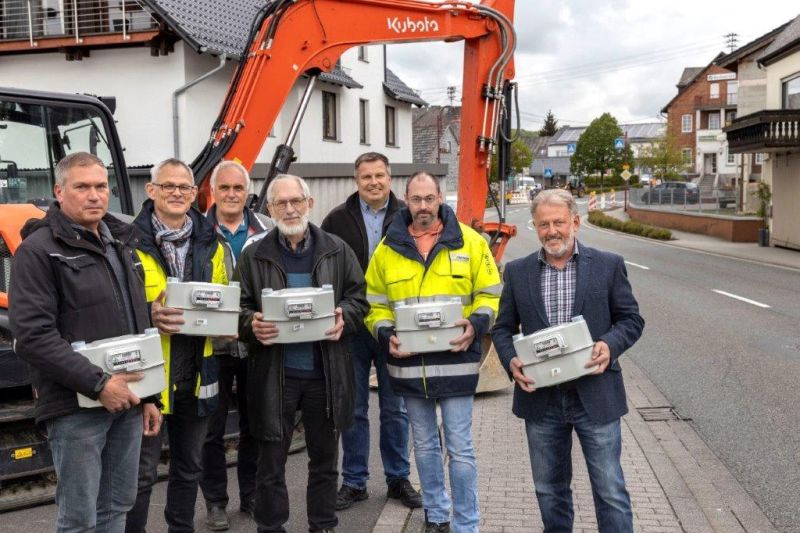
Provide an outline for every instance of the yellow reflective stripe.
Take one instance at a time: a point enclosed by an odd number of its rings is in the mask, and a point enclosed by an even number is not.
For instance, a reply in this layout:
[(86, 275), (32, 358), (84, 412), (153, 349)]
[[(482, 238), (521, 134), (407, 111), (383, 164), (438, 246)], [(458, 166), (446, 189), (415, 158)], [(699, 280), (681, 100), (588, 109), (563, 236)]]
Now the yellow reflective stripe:
[(480, 363), (477, 362), (473, 363), (465, 363), (442, 365), (429, 365), (423, 366), (403, 367), (387, 364), (388, 373), (392, 377), (398, 379), (429, 379), (439, 377), (451, 377), (477, 375), (479, 373)]
[(497, 284), (482, 288), (473, 292), (473, 295), (477, 295), (482, 293), (484, 294), (497, 295), (501, 295), (503, 286), (503, 283)]
[(387, 296), (383, 295), (376, 294), (372, 294), (368, 293), (367, 296), (367, 301), (371, 304), (377, 304), (388, 305), (389, 303)]
[(205, 399), (213, 397), (218, 395), (219, 391), (219, 385), (217, 381), (208, 385), (200, 386), (197, 397), (200, 399)]
[(466, 306), (470, 305), (472, 303), (473, 299), (471, 295), (434, 295), (432, 296), (413, 296), (390, 302), (390, 304), (393, 308), (399, 305), (410, 305), (418, 303), (427, 303), (441, 301), (446, 302), (455, 298), (460, 299), (462, 304)]

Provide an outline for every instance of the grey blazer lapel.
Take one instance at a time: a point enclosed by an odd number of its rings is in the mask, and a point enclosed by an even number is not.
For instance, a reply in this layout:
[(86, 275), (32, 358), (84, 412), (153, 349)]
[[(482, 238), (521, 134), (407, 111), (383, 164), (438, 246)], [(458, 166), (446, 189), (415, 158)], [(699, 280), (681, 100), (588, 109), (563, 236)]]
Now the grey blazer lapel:
[(591, 250), (584, 246), (578, 244), (577, 266), (576, 281), (576, 287), (573, 308), (573, 316), (581, 314), (583, 302), (588, 289), (591, 270)]
[(541, 322), (545, 327), (549, 326), (549, 323), (541, 293), (541, 264), (538, 258), (538, 252), (531, 255), (531, 265), (528, 269), (528, 285), (530, 293), (531, 302)]

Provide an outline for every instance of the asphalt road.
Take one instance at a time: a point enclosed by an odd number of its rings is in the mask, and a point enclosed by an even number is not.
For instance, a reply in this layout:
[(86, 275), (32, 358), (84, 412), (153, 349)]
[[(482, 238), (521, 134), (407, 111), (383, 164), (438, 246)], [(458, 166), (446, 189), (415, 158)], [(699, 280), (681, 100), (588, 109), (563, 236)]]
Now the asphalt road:
[[(643, 337), (628, 354), (645, 371), (681, 415), (692, 419), (694, 427), (781, 531), (800, 532), (800, 332), (800, 271), (769, 266), (682, 249), (677, 247), (585, 226), (579, 231), (579, 240), (587, 245), (623, 254), (646, 324)], [(529, 226), (527, 209), (511, 208), (508, 221), (517, 224), (520, 232), (507, 249), (506, 261), (538, 249), (538, 241)]]

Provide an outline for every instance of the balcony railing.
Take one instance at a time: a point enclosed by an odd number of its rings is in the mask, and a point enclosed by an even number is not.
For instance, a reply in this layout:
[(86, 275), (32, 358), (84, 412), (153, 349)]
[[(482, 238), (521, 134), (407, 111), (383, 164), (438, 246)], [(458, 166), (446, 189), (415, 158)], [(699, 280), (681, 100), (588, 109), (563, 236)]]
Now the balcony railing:
[(800, 152), (800, 110), (764, 110), (735, 119), (730, 126), (725, 128), (728, 140), (729, 152), (736, 153), (781, 152)]
[(738, 97), (738, 93), (729, 93), (713, 98), (709, 96), (698, 95), (694, 96), (694, 107), (697, 109), (716, 109), (734, 107), (737, 105)]
[(79, 45), (87, 37), (114, 34), (121, 34), (123, 42), (129, 40), (134, 32), (151, 32), (158, 29), (158, 22), (140, 0), (0, 0), (0, 50), (5, 43), (27, 41), (29, 48), (37, 48), (41, 40), (67, 38)]

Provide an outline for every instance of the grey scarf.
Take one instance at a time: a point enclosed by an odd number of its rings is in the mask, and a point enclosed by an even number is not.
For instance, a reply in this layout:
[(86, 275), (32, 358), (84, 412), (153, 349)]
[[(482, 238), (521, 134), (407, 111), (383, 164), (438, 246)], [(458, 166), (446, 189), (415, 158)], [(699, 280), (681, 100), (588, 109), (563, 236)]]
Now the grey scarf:
[(184, 281), (184, 272), (186, 259), (190, 246), (190, 240), (193, 229), (193, 224), (192, 220), (188, 215), (182, 228), (176, 230), (166, 227), (158, 218), (154, 212), (151, 219), (155, 234), (155, 240), (168, 264), (171, 276), (179, 278), (179, 280)]

